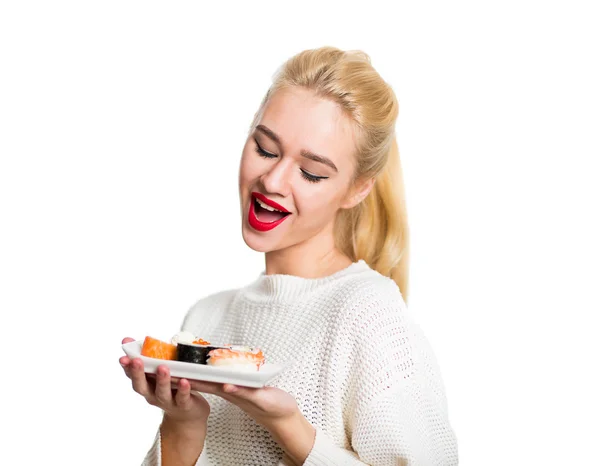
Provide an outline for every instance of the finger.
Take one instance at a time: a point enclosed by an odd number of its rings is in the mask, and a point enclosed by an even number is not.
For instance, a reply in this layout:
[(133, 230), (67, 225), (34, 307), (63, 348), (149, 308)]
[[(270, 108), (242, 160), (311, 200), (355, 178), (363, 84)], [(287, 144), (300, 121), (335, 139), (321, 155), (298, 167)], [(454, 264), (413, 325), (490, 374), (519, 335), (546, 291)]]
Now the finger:
[(119, 362), (124, 371), (126, 376), (130, 378), (131, 378), (130, 373), (130, 369), (131, 359), (127, 356), (122, 356), (119, 360)]
[(170, 407), (173, 402), (173, 398), (171, 388), (170, 372), (167, 366), (162, 365), (157, 367), (156, 381), (156, 385), (155, 394), (156, 398), (162, 406), (166, 407)]
[(123, 344), (129, 343), (135, 341), (133, 338), (127, 337), (122, 340), (122, 344)]
[(191, 387), (189, 382), (185, 379), (180, 379), (178, 383), (175, 398), (175, 402), (178, 407), (182, 409), (186, 410), (190, 409), (192, 404), (191, 393)]
[(144, 371), (143, 367), (143, 363), (140, 358), (135, 358), (132, 362), (129, 367), (130, 377), (132, 381), (133, 390), (146, 398), (151, 395)]
[(124, 356), (119, 359), (119, 362), (124, 372), (127, 377), (131, 378), (130, 369), (131, 361), (129, 357), (125, 356)]

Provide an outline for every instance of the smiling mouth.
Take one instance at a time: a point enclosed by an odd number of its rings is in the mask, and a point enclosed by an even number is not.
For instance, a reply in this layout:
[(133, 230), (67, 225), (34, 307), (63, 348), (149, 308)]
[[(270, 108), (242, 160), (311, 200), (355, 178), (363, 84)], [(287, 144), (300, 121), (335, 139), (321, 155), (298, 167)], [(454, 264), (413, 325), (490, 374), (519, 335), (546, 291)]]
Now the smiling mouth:
[(275, 228), (287, 219), (286, 218), (292, 214), (284, 207), (271, 200), (262, 194), (257, 192), (252, 192), (248, 213), (248, 223), (253, 229), (262, 232), (267, 232)]
[(254, 206), (254, 210), (257, 220), (262, 223), (273, 223), (278, 221), (291, 214), (289, 212), (285, 212), (269, 205), (252, 195)]

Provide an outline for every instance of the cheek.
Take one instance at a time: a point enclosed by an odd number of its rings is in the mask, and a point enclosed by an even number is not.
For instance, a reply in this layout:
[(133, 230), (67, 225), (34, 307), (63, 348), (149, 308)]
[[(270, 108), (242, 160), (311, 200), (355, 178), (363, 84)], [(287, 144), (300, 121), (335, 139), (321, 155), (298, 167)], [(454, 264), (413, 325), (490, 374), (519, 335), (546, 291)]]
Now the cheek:
[(304, 219), (309, 224), (320, 225), (330, 220), (334, 216), (338, 209), (341, 202), (338, 187), (333, 185), (327, 186), (323, 186), (321, 190), (311, 185), (301, 190), (301, 193), (296, 192), (296, 205)]
[(254, 163), (253, 164), (252, 155), (254, 155), (247, 150), (244, 150), (240, 163), (240, 169), (239, 174), (240, 186), (248, 183), (259, 175), (259, 168), (258, 164)]

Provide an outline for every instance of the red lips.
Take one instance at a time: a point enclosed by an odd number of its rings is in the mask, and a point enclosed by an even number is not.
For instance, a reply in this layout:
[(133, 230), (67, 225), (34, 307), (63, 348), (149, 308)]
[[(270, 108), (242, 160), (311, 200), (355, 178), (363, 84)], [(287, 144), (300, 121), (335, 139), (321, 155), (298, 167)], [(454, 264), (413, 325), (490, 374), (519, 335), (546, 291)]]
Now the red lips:
[(289, 215), (284, 215), (281, 219), (268, 223), (259, 221), (256, 215), (254, 205), (255, 203), (254, 198), (258, 199), (265, 204), (270, 206), (284, 213), (289, 214), (290, 212), (282, 206), (269, 199), (260, 193), (252, 192), (251, 195), (248, 218), (249, 224), (255, 229), (262, 232), (272, 230), (284, 221)]
[(262, 194), (257, 192), (252, 192), (252, 196), (255, 197), (264, 203), (272, 207), (285, 213), (289, 213), (289, 211), (282, 206), (271, 200)]

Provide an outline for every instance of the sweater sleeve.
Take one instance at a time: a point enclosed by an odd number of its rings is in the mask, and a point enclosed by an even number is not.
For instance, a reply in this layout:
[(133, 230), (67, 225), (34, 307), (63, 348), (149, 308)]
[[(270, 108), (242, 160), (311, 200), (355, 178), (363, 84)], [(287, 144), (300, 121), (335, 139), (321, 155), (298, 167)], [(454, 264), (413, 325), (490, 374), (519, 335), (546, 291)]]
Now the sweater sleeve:
[(141, 465), (142, 466), (161, 466), (161, 454), (160, 433), (160, 429), (158, 429), (153, 443), (145, 458)]
[(372, 293), (363, 293), (356, 301), (355, 310), (347, 321), (350, 336), (338, 350), (348, 352), (347, 394), (344, 408), (347, 413), (347, 430), (353, 452), (337, 446), (325, 433), (318, 430), (313, 449), (305, 462), (307, 466), (367, 465), (376, 466), (389, 466), (401, 464), (408, 466), (454, 466), (458, 464), (456, 439), (448, 419), (444, 389), (435, 358), (426, 338), (412, 319), (396, 286), (388, 282)]

